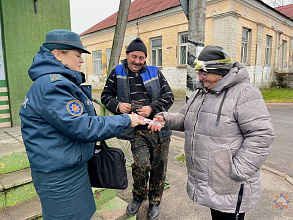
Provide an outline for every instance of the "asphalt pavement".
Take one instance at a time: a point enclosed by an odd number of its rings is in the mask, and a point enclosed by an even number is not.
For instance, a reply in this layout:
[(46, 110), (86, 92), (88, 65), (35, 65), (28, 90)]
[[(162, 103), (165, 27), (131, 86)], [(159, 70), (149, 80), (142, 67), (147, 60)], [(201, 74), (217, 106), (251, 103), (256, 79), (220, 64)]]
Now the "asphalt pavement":
[[(187, 175), (185, 163), (180, 162), (176, 160), (176, 157), (184, 153), (184, 139), (172, 136), (169, 153), (167, 178), (169, 182), (170, 187), (164, 191), (163, 198), (160, 207), (160, 214), (159, 219), (164, 220), (170, 219), (173, 220), (206, 220), (210, 219), (210, 209), (191, 201), (187, 195), (186, 190)], [(256, 205), (254, 209), (246, 213), (246, 220), (293, 220), (293, 208), (292, 204), (293, 190), (293, 181), (285, 175), (275, 170), (265, 167), (261, 170), (262, 182), (262, 194), (260, 202)], [(14, 140), (15, 145), (22, 144), (20, 133), (20, 126), (16, 126), (11, 128), (0, 128), (0, 142), (1, 148), (5, 151), (8, 147), (13, 150), (14, 146), (8, 144), (13, 142), (8, 142), (7, 136), (10, 140)], [(117, 195), (122, 199), (128, 202), (131, 200), (131, 194), (132, 182), (131, 171), (129, 168), (128, 173), (129, 187), (124, 190), (117, 190)], [(148, 203), (146, 200), (142, 205), (136, 217), (137, 220), (143, 220), (147, 219)], [(105, 220), (111, 220), (115, 218), (109, 218)]]
[[(292, 133), (293, 129), (293, 103), (280, 103), (276, 104), (266, 104), (271, 116), (275, 131), (276, 137), (272, 147), (272, 151), (270, 155), (261, 170), (262, 186), (262, 195), (258, 204), (251, 210), (246, 213), (245, 220), (293, 220), (293, 159), (293, 137)], [(160, 214), (159, 219), (165, 220), (169, 219), (180, 220), (206, 220), (211, 219), (209, 208), (203, 206), (196, 203), (189, 199), (186, 190), (187, 173), (185, 164), (176, 160), (176, 156), (184, 154), (184, 132), (173, 132), (172, 140), (170, 146), (167, 177), (171, 187), (165, 190), (160, 207)], [(127, 189), (123, 190), (117, 190), (117, 195), (129, 203), (132, 197), (131, 192), (132, 181), (131, 172), (128, 172), (129, 185)], [(148, 201), (144, 201), (137, 215), (137, 220), (143, 220), (147, 219)], [(185, 99), (176, 99), (169, 112), (178, 112), (185, 103)], [(101, 99), (98, 94), (96, 98)]]
[[(185, 163), (177, 161), (176, 157), (184, 153), (184, 140), (175, 136), (172, 136), (169, 153), (167, 178), (170, 184), (170, 188), (165, 189), (160, 207), (160, 214), (158, 219), (165, 220), (206, 220), (211, 219), (210, 214), (210, 209), (196, 203), (189, 199), (186, 191), (187, 173)], [(292, 179), (286, 179), (282, 173), (278, 173), (278, 171), (264, 167), (261, 171), (262, 185), (262, 195), (259, 203), (250, 211), (246, 212), (246, 220), (293, 220), (293, 207), (292, 203), (293, 193), (293, 183)], [(131, 171), (129, 169), (128, 174), (129, 185), (127, 189), (123, 190), (117, 190), (117, 195), (125, 201), (130, 202), (132, 195), (131, 193), (132, 183)], [(136, 217), (137, 220), (147, 220), (148, 205), (148, 201), (145, 201), (140, 208)], [(275, 201), (280, 205), (278, 207), (274, 201)], [(287, 201), (283, 199), (287, 197)]]
[[(293, 180), (288, 174), (292, 175), (292, 167), (293, 137), (292, 132), (293, 128), (292, 121), (293, 103), (289, 104), (271, 104), (267, 106), (270, 112), (276, 133), (276, 139), (273, 145), (271, 154), (267, 161), (261, 170), (262, 184), (262, 195), (259, 203), (250, 211), (246, 213), (246, 220), (293, 220)], [(190, 200), (186, 191), (187, 173), (185, 163), (176, 160), (177, 156), (184, 154), (184, 139), (173, 135), (170, 145), (168, 167), (167, 178), (170, 184), (169, 188), (165, 190), (160, 207), (160, 214), (159, 219), (165, 220), (169, 219), (180, 220), (205, 220), (210, 219), (210, 212), (209, 208), (200, 205)], [(123, 190), (117, 190), (117, 195), (128, 203), (132, 197), (131, 193), (132, 183), (131, 171), (129, 169), (128, 173), (129, 185), (127, 189)], [(147, 219), (148, 203), (146, 200), (142, 205), (136, 217), (139, 220), (143, 220)], [(0, 128), (0, 135), (19, 135), (20, 126), (11, 128), (14, 132), (9, 132), (10, 128)], [(176, 100), (170, 111), (175, 113), (184, 105), (185, 101), (184, 99)], [(5, 146), (4, 138), (0, 143)]]

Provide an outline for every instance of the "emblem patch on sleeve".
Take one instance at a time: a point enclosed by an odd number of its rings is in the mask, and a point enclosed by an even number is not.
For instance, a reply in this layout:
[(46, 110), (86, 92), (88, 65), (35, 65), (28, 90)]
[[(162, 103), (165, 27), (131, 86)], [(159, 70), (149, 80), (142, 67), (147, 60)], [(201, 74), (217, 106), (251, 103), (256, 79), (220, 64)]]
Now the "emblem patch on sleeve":
[(83, 112), (83, 107), (81, 103), (77, 100), (71, 100), (73, 101), (69, 101), (67, 105), (67, 109), (70, 114), (74, 116), (80, 116)]

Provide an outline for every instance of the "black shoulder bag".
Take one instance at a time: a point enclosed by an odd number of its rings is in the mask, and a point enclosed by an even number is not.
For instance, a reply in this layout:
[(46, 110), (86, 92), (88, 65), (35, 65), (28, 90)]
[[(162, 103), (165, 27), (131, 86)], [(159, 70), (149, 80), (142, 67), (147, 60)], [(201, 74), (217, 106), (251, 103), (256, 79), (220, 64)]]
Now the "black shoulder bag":
[(126, 189), (128, 185), (126, 166), (126, 162), (124, 154), (121, 149), (117, 148), (108, 147), (105, 141), (101, 141), (100, 144), (95, 146), (94, 156), (88, 161), (88, 171), (91, 184), (92, 187), (102, 188), (119, 189)]

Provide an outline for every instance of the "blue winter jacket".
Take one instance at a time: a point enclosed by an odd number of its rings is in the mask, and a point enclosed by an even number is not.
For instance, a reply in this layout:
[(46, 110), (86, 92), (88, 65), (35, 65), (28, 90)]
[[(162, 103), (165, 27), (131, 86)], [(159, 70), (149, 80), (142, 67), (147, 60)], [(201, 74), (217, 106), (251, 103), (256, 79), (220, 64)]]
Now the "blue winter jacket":
[(24, 100), (19, 114), (21, 119), (21, 130), (23, 139), (31, 166), (34, 171), (49, 172), (60, 170), (78, 165), (82, 163), (86, 163), (93, 155), (94, 146), (96, 141), (108, 139), (118, 135), (132, 123), (128, 115), (106, 116), (107, 117), (95, 116), (94, 106), (91, 101), (90, 92), (90, 86), (83, 86), (79, 85), (83, 82), (83, 73), (71, 70), (56, 59), (49, 50), (41, 46), (40, 50), (34, 58), (33, 63), (28, 72), (31, 79), (34, 81)]

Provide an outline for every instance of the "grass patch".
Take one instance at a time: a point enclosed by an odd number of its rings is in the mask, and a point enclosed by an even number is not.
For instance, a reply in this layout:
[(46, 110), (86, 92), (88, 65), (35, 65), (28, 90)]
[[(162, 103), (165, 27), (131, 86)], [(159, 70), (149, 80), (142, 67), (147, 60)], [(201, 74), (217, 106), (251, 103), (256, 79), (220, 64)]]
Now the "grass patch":
[(293, 102), (293, 89), (288, 89), (282, 88), (273, 87), (269, 88), (261, 90), (261, 92), (266, 103), (278, 103)]
[[(271, 87), (266, 89), (260, 90), (266, 103), (286, 103), (293, 102), (293, 89), (279, 88), (275, 87)], [(186, 98), (186, 90), (182, 89), (183, 90), (173, 90), (174, 96), (175, 96), (175, 100), (177, 99)]]
[(175, 100), (178, 99), (185, 99), (186, 97), (186, 89), (180, 89), (182, 90), (176, 89), (178, 90), (173, 89), (175, 90), (172, 90), (173, 94), (174, 94)]
[(98, 93), (102, 93), (103, 89), (92, 89), (92, 92)]
[(180, 155), (175, 158), (176, 160), (181, 162), (186, 163), (186, 159), (184, 154)]

